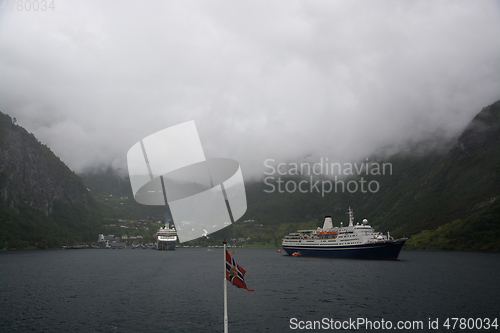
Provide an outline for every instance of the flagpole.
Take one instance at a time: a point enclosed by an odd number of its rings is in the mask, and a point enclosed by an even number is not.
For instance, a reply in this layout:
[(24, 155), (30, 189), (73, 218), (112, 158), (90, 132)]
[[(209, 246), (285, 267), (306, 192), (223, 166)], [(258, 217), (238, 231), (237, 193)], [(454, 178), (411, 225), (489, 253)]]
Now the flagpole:
[(224, 259), (224, 285), (224, 333), (228, 333), (228, 325), (227, 306), (227, 289), (226, 270), (226, 242), (225, 240), (223, 241), (224, 247), (223, 255)]

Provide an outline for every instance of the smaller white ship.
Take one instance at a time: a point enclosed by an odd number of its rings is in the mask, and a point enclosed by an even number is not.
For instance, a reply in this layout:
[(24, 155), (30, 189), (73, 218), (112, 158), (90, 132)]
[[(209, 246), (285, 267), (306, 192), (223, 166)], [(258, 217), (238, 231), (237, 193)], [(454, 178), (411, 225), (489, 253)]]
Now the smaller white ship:
[(170, 223), (166, 222), (164, 227), (162, 227), (158, 230), (156, 234), (157, 236), (157, 250), (165, 251), (168, 250), (175, 250), (178, 237), (175, 228), (170, 228), (169, 224)]
[(297, 256), (323, 257), (342, 258), (373, 259), (389, 259), (396, 260), (407, 238), (394, 239), (390, 234), (384, 235), (374, 230), (365, 218), (361, 224), (354, 225), (353, 211), (349, 208), (348, 212), (349, 218), (349, 225), (346, 227), (334, 227), (331, 216), (326, 216), (323, 227), (315, 230), (300, 230), (295, 233), (291, 233), (283, 238), (282, 246), (288, 255)]

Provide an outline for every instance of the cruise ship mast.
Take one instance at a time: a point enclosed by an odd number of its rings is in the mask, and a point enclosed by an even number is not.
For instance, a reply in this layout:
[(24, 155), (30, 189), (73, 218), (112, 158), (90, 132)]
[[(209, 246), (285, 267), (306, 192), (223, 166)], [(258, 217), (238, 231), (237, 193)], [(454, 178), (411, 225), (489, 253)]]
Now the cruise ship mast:
[(349, 206), (347, 215), (349, 215), (349, 227), (353, 227), (354, 219), (353, 212), (351, 208)]

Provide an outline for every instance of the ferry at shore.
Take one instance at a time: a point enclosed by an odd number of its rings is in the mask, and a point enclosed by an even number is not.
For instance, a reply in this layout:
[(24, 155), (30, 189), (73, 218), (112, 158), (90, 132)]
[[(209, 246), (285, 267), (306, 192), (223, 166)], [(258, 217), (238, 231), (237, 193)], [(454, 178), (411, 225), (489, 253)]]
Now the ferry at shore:
[(349, 218), (349, 225), (345, 227), (333, 227), (332, 217), (326, 216), (323, 227), (315, 230), (300, 230), (295, 233), (291, 233), (283, 238), (282, 242), (282, 246), (288, 255), (297, 256), (344, 258), (369, 259), (389, 259), (396, 260), (403, 246), (408, 238), (393, 239), (388, 232), (387, 235), (375, 231), (369, 224), (365, 218), (361, 224), (354, 225), (353, 211), (349, 208), (348, 212)]
[(175, 250), (177, 241), (177, 233), (175, 229), (176, 228), (171, 228), (169, 227), (169, 223), (167, 222), (164, 227), (162, 227), (158, 230), (156, 234), (157, 236), (157, 250), (163, 250), (161, 251), (171, 250)]

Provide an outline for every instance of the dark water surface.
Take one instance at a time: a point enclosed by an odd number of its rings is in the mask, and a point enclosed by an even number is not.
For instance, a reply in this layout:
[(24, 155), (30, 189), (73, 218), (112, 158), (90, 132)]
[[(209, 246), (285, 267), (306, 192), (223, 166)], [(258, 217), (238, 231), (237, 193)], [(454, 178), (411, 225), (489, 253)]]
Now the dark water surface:
[[(378, 261), (292, 257), (279, 254), (274, 249), (237, 249), (233, 257), (247, 270), (246, 281), (251, 292), (228, 285), (229, 321), (229, 332), (292, 332), (309, 330), (291, 329), (291, 318), (305, 327), (308, 321), (355, 321), (361, 318), (372, 321), (391, 321), (394, 332), (416, 331), (427, 332), (429, 320), (439, 320), (439, 331), (451, 332), (442, 326), (446, 318), (500, 318), (500, 254), (453, 252), (424, 252), (402, 251), (399, 261)], [(223, 249), (180, 249), (168, 252), (137, 249), (111, 250), (71, 250), (0, 253), (0, 332), (223, 332)], [(398, 321), (421, 321), (425, 327), (419, 330), (398, 329), (394, 327)], [(352, 326), (339, 331), (385, 331)], [(483, 331), (500, 331), (492, 328)], [(477, 331), (467, 329), (456, 331)]]

